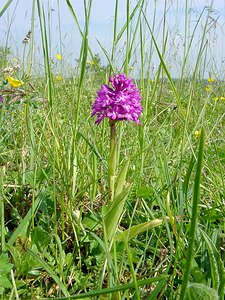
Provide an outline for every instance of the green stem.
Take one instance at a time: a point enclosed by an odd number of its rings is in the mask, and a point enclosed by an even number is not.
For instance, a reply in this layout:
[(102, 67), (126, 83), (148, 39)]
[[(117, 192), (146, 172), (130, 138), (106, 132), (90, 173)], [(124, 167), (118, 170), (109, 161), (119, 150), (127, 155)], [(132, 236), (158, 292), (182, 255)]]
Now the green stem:
[(109, 160), (108, 171), (109, 181), (110, 197), (110, 201), (113, 201), (114, 197), (115, 187), (115, 179), (116, 177), (115, 172), (116, 174), (117, 158), (118, 144), (117, 137), (115, 123), (114, 121), (110, 121), (110, 151)]

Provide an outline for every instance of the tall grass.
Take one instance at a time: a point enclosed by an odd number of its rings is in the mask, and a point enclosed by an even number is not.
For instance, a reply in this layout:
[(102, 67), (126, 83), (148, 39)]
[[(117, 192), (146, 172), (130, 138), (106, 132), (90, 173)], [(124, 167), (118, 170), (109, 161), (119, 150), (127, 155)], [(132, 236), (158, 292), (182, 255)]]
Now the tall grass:
[[(65, 3), (81, 41), (77, 63), (72, 72), (64, 67), (69, 64), (64, 56), (62, 14), (59, 0), (56, 6), (57, 11), (59, 50), (63, 61), (52, 60), (52, 41), (54, 33), (50, 21), (51, 8), (38, 0), (32, 2), (31, 26), (33, 36), (24, 48), (21, 71), (14, 69), (12, 76), (25, 82), (18, 88), (11, 88), (5, 77), (5, 68), (13, 65), (10, 55), (6, 55), (11, 24), (8, 29), (5, 44), (1, 49), (1, 93), (3, 97), (0, 109), (1, 124), (0, 147), (0, 207), (1, 223), (0, 288), (1, 299), (48, 299), (196, 299), (223, 299), (225, 280), (224, 257), (224, 197), (225, 193), (224, 134), (224, 106), (225, 92), (223, 79), (211, 72), (212, 80), (206, 81), (205, 75), (211, 61), (213, 70), (213, 61), (207, 56), (210, 51), (210, 41), (208, 37), (218, 22), (214, 18), (213, 1), (208, 8), (203, 7), (196, 17), (194, 27), (191, 2), (185, 0), (184, 5), (185, 16), (183, 26), (184, 30), (178, 56), (174, 58), (174, 64), (181, 60), (176, 79), (169, 66), (173, 51), (173, 38), (168, 21), (172, 2), (164, 0), (163, 15), (159, 18), (159, 1), (125, 1), (124, 21), (120, 19), (120, 1), (114, 0), (111, 45), (106, 45), (99, 39), (100, 60), (90, 45), (89, 39), (94, 1), (83, 0), (84, 23), (80, 21), (75, 4), (69, 0)], [(106, 119), (98, 127), (90, 116), (92, 104), (102, 83), (108, 84), (110, 75), (122, 72), (133, 78), (141, 91), (143, 111), (140, 126), (127, 122), (118, 123), (118, 150), (115, 162), (118, 172), (115, 188), (115, 204), (110, 206), (110, 191), (108, 181), (108, 160), (110, 148), (110, 128)], [(38, 17), (44, 66), (44, 75), (37, 74), (33, 71), (35, 60), (35, 19)], [(7, 13), (12, 1), (8, 1), (0, 11), (2, 19)], [(115, 211), (119, 206), (123, 211)]]

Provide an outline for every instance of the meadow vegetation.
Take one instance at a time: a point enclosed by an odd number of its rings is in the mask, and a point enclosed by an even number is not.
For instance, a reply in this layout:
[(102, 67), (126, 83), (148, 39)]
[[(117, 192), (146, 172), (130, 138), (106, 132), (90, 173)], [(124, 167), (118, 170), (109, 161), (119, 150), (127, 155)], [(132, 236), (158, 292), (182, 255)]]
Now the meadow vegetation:
[[(166, 23), (170, 1), (165, 1), (165, 10), (160, 22), (147, 14), (149, 5), (153, 5), (156, 13), (157, 1), (126, 1), (126, 19), (121, 27), (117, 22), (119, 1), (115, 0), (112, 44), (106, 49), (99, 40), (100, 54), (94, 53), (88, 43), (89, 29), (93, 2), (84, 0), (85, 22), (83, 28), (79, 22), (72, 1), (65, 1), (82, 39), (79, 57), (71, 73), (63, 66), (67, 64), (62, 48), (53, 59), (49, 49), (52, 32), (48, 23), (47, 13), (39, 0), (33, 2), (33, 10), (31, 18), (31, 32), (24, 41), (24, 56), (17, 64), (12, 58), (14, 49), (0, 45), (0, 82), (1, 86), (0, 111), (0, 215), (1, 219), (0, 292), (1, 299), (163, 299), (224, 299), (225, 283), (225, 221), (225, 117), (225, 89), (222, 71), (212, 68), (212, 72), (206, 75), (209, 64), (210, 41), (208, 37), (216, 23), (212, 23), (213, 7), (205, 7), (196, 18), (196, 25), (190, 33), (191, 11), (187, 0), (185, 8), (184, 32), (179, 59), (179, 75), (175, 78), (171, 73), (167, 59), (169, 51), (174, 51)], [(124, 73), (133, 78), (142, 96), (141, 125), (126, 121), (117, 122), (117, 150), (115, 154), (110, 153), (110, 130), (109, 121), (106, 117), (97, 127), (95, 117), (91, 117), (92, 105), (102, 84), (109, 84), (109, 77), (116, 73)], [(43, 50), (44, 75), (37, 74), (33, 71), (34, 51), (34, 10), (38, 13)], [(107, 178), (110, 174), (115, 182), (115, 198), (110, 196), (112, 182)], [(201, 38), (196, 45), (195, 35), (200, 26), (202, 30)], [(0, 13), (2, 18), (12, 1), (8, 1)], [(159, 63), (154, 71), (151, 67), (156, 56)], [(196, 61), (192, 62), (193, 48), (197, 54)], [(113, 174), (110, 173), (112, 160), (114, 165)], [(155, 25), (159, 23), (161, 30)]]

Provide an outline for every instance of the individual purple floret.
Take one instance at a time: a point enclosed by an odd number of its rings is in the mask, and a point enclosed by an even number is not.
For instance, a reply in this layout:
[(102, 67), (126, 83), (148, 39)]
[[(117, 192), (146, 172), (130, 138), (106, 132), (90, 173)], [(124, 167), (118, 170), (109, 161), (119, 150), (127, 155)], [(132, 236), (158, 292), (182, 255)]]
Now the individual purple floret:
[(112, 77), (110, 77), (110, 81), (112, 88), (106, 84), (102, 85), (101, 89), (97, 93), (98, 95), (92, 107), (92, 116), (96, 115), (97, 119), (96, 124), (100, 124), (101, 121), (106, 117), (113, 121), (127, 120), (131, 120), (135, 122), (140, 125), (139, 117), (142, 111), (141, 100), (142, 98), (137, 87), (133, 82), (131, 78), (127, 78), (126, 74), (116, 74)]

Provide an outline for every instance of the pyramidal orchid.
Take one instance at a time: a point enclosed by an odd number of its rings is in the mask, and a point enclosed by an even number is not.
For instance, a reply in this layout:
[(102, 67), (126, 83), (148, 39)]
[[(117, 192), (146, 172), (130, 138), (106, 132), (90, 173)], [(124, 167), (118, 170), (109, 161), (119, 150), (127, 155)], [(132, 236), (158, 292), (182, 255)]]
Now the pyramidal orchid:
[(97, 97), (94, 102), (92, 106), (92, 116), (97, 116), (96, 124), (99, 125), (104, 118), (108, 118), (111, 131), (110, 136), (110, 148), (108, 168), (109, 183), (110, 193), (110, 201), (113, 201), (114, 197), (117, 193), (115, 190), (116, 175), (116, 171), (118, 158), (118, 150), (116, 130), (116, 123), (119, 121), (133, 121), (140, 125), (141, 124), (139, 118), (142, 111), (141, 100), (142, 98), (138, 89), (131, 78), (127, 77), (126, 74), (116, 74), (110, 77), (109, 82), (110, 82), (110, 86), (106, 84), (102, 85), (100, 90), (97, 93)]
[(139, 117), (142, 111), (141, 102), (142, 98), (137, 87), (133, 82), (131, 78), (129, 78), (124, 74), (116, 74), (110, 78), (111, 87), (104, 83), (101, 88), (97, 93), (98, 95), (92, 107), (92, 116), (96, 115), (97, 119), (96, 124), (100, 124), (103, 118), (108, 118), (112, 121), (131, 120), (135, 122), (140, 125)]

